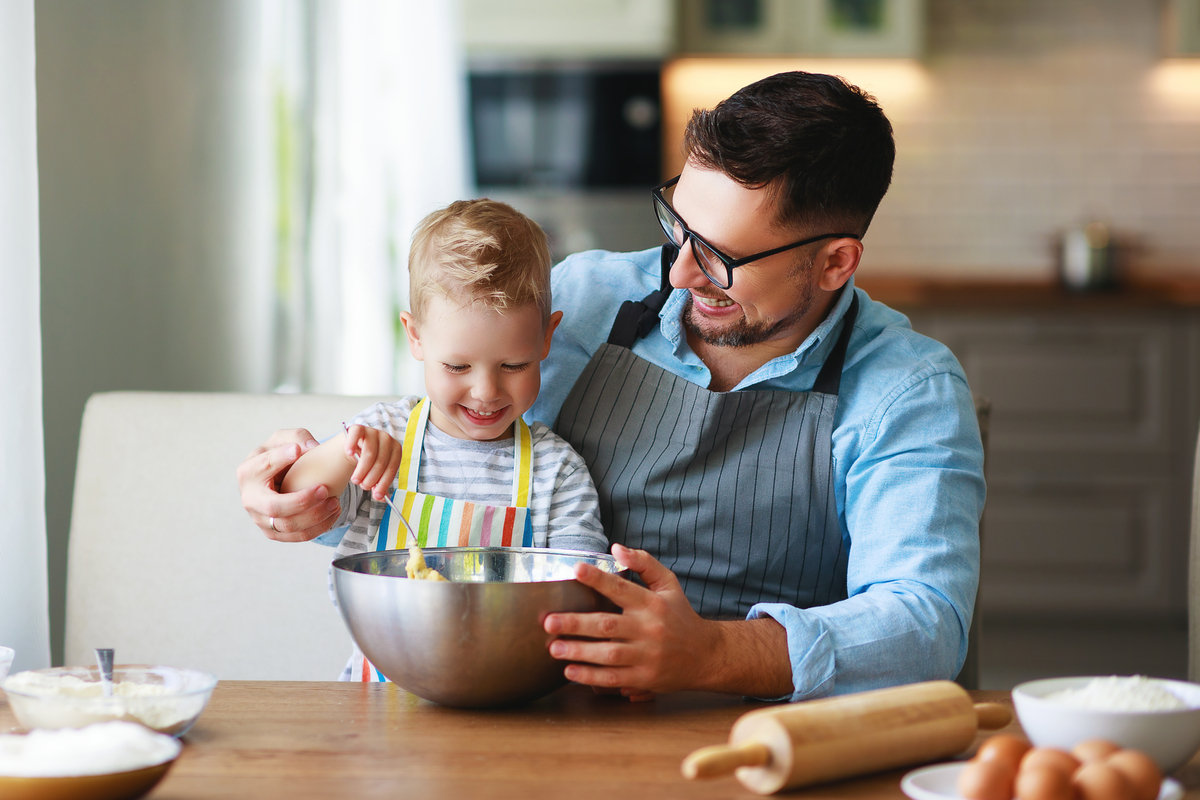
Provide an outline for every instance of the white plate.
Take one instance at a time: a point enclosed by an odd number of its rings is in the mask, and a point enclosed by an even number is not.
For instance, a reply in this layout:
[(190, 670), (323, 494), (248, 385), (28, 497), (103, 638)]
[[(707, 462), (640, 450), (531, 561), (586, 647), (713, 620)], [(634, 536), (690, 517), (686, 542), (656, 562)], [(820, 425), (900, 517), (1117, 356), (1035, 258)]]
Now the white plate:
[[(914, 800), (964, 800), (958, 795), (956, 787), (958, 775), (968, 762), (962, 761), (934, 765), (913, 770), (903, 777), (900, 785), (903, 792)], [(1171, 778), (1164, 778), (1157, 800), (1180, 800), (1183, 796), (1183, 787), (1179, 782)]]

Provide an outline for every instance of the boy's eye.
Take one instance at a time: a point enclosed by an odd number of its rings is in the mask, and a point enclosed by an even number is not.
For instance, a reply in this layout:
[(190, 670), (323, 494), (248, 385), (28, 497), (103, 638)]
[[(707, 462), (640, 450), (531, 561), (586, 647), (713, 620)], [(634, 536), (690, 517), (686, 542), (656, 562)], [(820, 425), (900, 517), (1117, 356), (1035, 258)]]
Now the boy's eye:
[(529, 368), (530, 365), (527, 361), (526, 363), (512, 364), (505, 364), (501, 367), (506, 371), (515, 373), (524, 371)]
[(462, 365), (443, 363), (443, 366), (446, 371), (454, 374), (464, 373), (468, 368), (466, 365)]

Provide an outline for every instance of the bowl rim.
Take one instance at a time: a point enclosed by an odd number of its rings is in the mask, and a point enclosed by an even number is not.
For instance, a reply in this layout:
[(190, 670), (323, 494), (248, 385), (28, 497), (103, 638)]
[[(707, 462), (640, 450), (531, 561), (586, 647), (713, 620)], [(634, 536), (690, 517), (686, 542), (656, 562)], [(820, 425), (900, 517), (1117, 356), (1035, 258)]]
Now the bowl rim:
[[(182, 754), (182, 743), (177, 739), (173, 739), (180, 746), (173, 755), (155, 763), (133, 768), (113, 771), (84, 773), (69, 775), (14, 775), (0, 773), (0, 788), (5, 782), (40, 783), (76, 781), (83, 779), (114, 778), (121, 777), (133, 777), (140, 773), (155, 771), (164, 771), (170, 768), (179, 758)], [(7, 735), (28, 735), (28, 732)]]
[[(178, 738), (146, 728), (153, 736), (168, 740), (162, 743), (171, 747), (171, 753), (160, 760), (133, 768), (98, 772), (89, 772), (70, 775), (15, 775), (0, 772), (0, 785), (4, 781), (51, 781), (106, 777), (127, 776), (150, 770), (166, 769), (182, 755), (183, 744)], [(34, 734), (34, 730), (7, 733), (6, 736), (24, 737)], [(145, 726), (137, 723), (121, 723), (131, 725), (137, 725), (145, 729)]]
[[(426, 556), (437, 555), (455, 555), (473, 552), (519, 554), (545, 554), (572, 557), (611, 564), (615, 567), (608, 573), (624, 577), (630, 572), (629, 568), (621, 566), (612, 554), (589, 551), (539, 547), (469, 546), (441, 546), (439, 547), (421, 547), (422, 553)], [(362, 561), (366, 561), (383, 556), (394, 556), (408, 553), (411, 548), (398, 548), (387, 550), (369, 551), (342, 556), (331, 561), (332, 569), (347, 573), (363, 575), (370, 575), (353, 569), (348, 565)], [(565, 577), (531, 582), (532, 583), (563, 583), (577, 580), (572, 577)], [(488, 582), (448, 581), (452, 585), (486, 585)], [(375, 575), (371, 577), (390, 578), (407, 580), (405, 575)], [(442, 582), (421, 581), (422, 584), (434, 587), (441, 586)]]
[[(1088, 716), (1127, 716), (1150, 715), (1159, 717), (1178, 716), (1200, 713), (1200, 684), (1187, 681), (1152, 676), (1114, 675), (1088, 675), (1039, 678), (1018, 683), (1011, 691), (1014, 707), (1019, 703), (1060, 710), (1068, 710), (1073, 713)], [(1045, 695), (1056, 690), (1082, 687), (1095, 679), (1110, 677), (1143, 677), (1166, 688), (1181, 687), (1185, 692), (1171, 692), (1188, 706), (1181, 709), (1105, 709), (1080, 707), (1049, 699)]]
[[(160, 672), (169, 672), (188, 676), (200, 682), (199, 686), (162, 695), (162, 699), (169, 700), (211, 693), (219, 681), (215, 675), (199, 670), (161, 665), (133, 664), (118, 664), (113, 667), (114, 683), (122, 674), (142, 674)], [(99, 683), (100, 679), (98, 666), (63, 666), (24, 670), (11, 674), (0, 682), (0, 688), (7, 694), (39, 700), (61, 699), (62, 696), (49, 691), (35, 691), (9, 688), (8, 684), (13, 679), (25, 673), (33, 673), (42, 675), (75, 674), (85, 671), (95, 676), (94, 682)], [(75, 697), (74, 701), (97, 699), (89, 697), (81, 698)]]

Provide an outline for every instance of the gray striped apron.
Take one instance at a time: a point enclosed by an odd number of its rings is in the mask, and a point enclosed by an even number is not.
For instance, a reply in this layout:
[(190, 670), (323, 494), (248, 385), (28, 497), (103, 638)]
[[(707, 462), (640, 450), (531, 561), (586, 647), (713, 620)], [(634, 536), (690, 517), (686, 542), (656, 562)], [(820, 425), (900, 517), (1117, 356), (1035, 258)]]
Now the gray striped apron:
[(743, 618), (753, 603), (780, 602), (799, 607), (823, 605), (846, 598), (846, 559), (849, 543), (841, 535), (832, 480), (832, 435), (840, 378), (848, 341), (857, 312), (857, 297), (851, 302), (839, 336), (811, 391), (749, 390), (719, 393), (699, 387), (632, 354), (631, 345), (652, 327), (669, 291), (665, 288), (639, 302), (624, 302), (610, 333), (574, 385), (559, 414), (554, 429), (578, 451), (589, 466), (598, 491), (603, 525), (609, 540), (648, 551), (676, 573), (693, 608), (704, 618)]

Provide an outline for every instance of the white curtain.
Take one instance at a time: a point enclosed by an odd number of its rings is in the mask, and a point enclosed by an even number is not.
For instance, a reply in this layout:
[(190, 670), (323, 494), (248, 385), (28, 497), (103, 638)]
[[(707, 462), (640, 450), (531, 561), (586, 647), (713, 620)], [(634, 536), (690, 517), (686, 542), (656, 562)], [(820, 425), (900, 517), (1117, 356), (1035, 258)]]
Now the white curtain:
[(42, 408), (35, 79), (33, 0), (0, 1), (0, 283), (0, 441), (0, 507), (4, 517), (0, 529), (0, 643), (17, 651), (13, 670), (47, 666), (50, 660), (47, 596), (47, 569)]
[(429, 212), (467, 194), (466, 78), (455, 3), (312, 0), (306, 5), (285, 5), (283, 25), (302, 46), (281, 52), (281, 116), (291, 177), (281, 183), (287, 234), (278, 271), (278, 384), (281, 389), (369, 394), (420, 391), (419, 372), (408, 356), (397, 313), (407, 307), (407, 255), (412, 228)]

